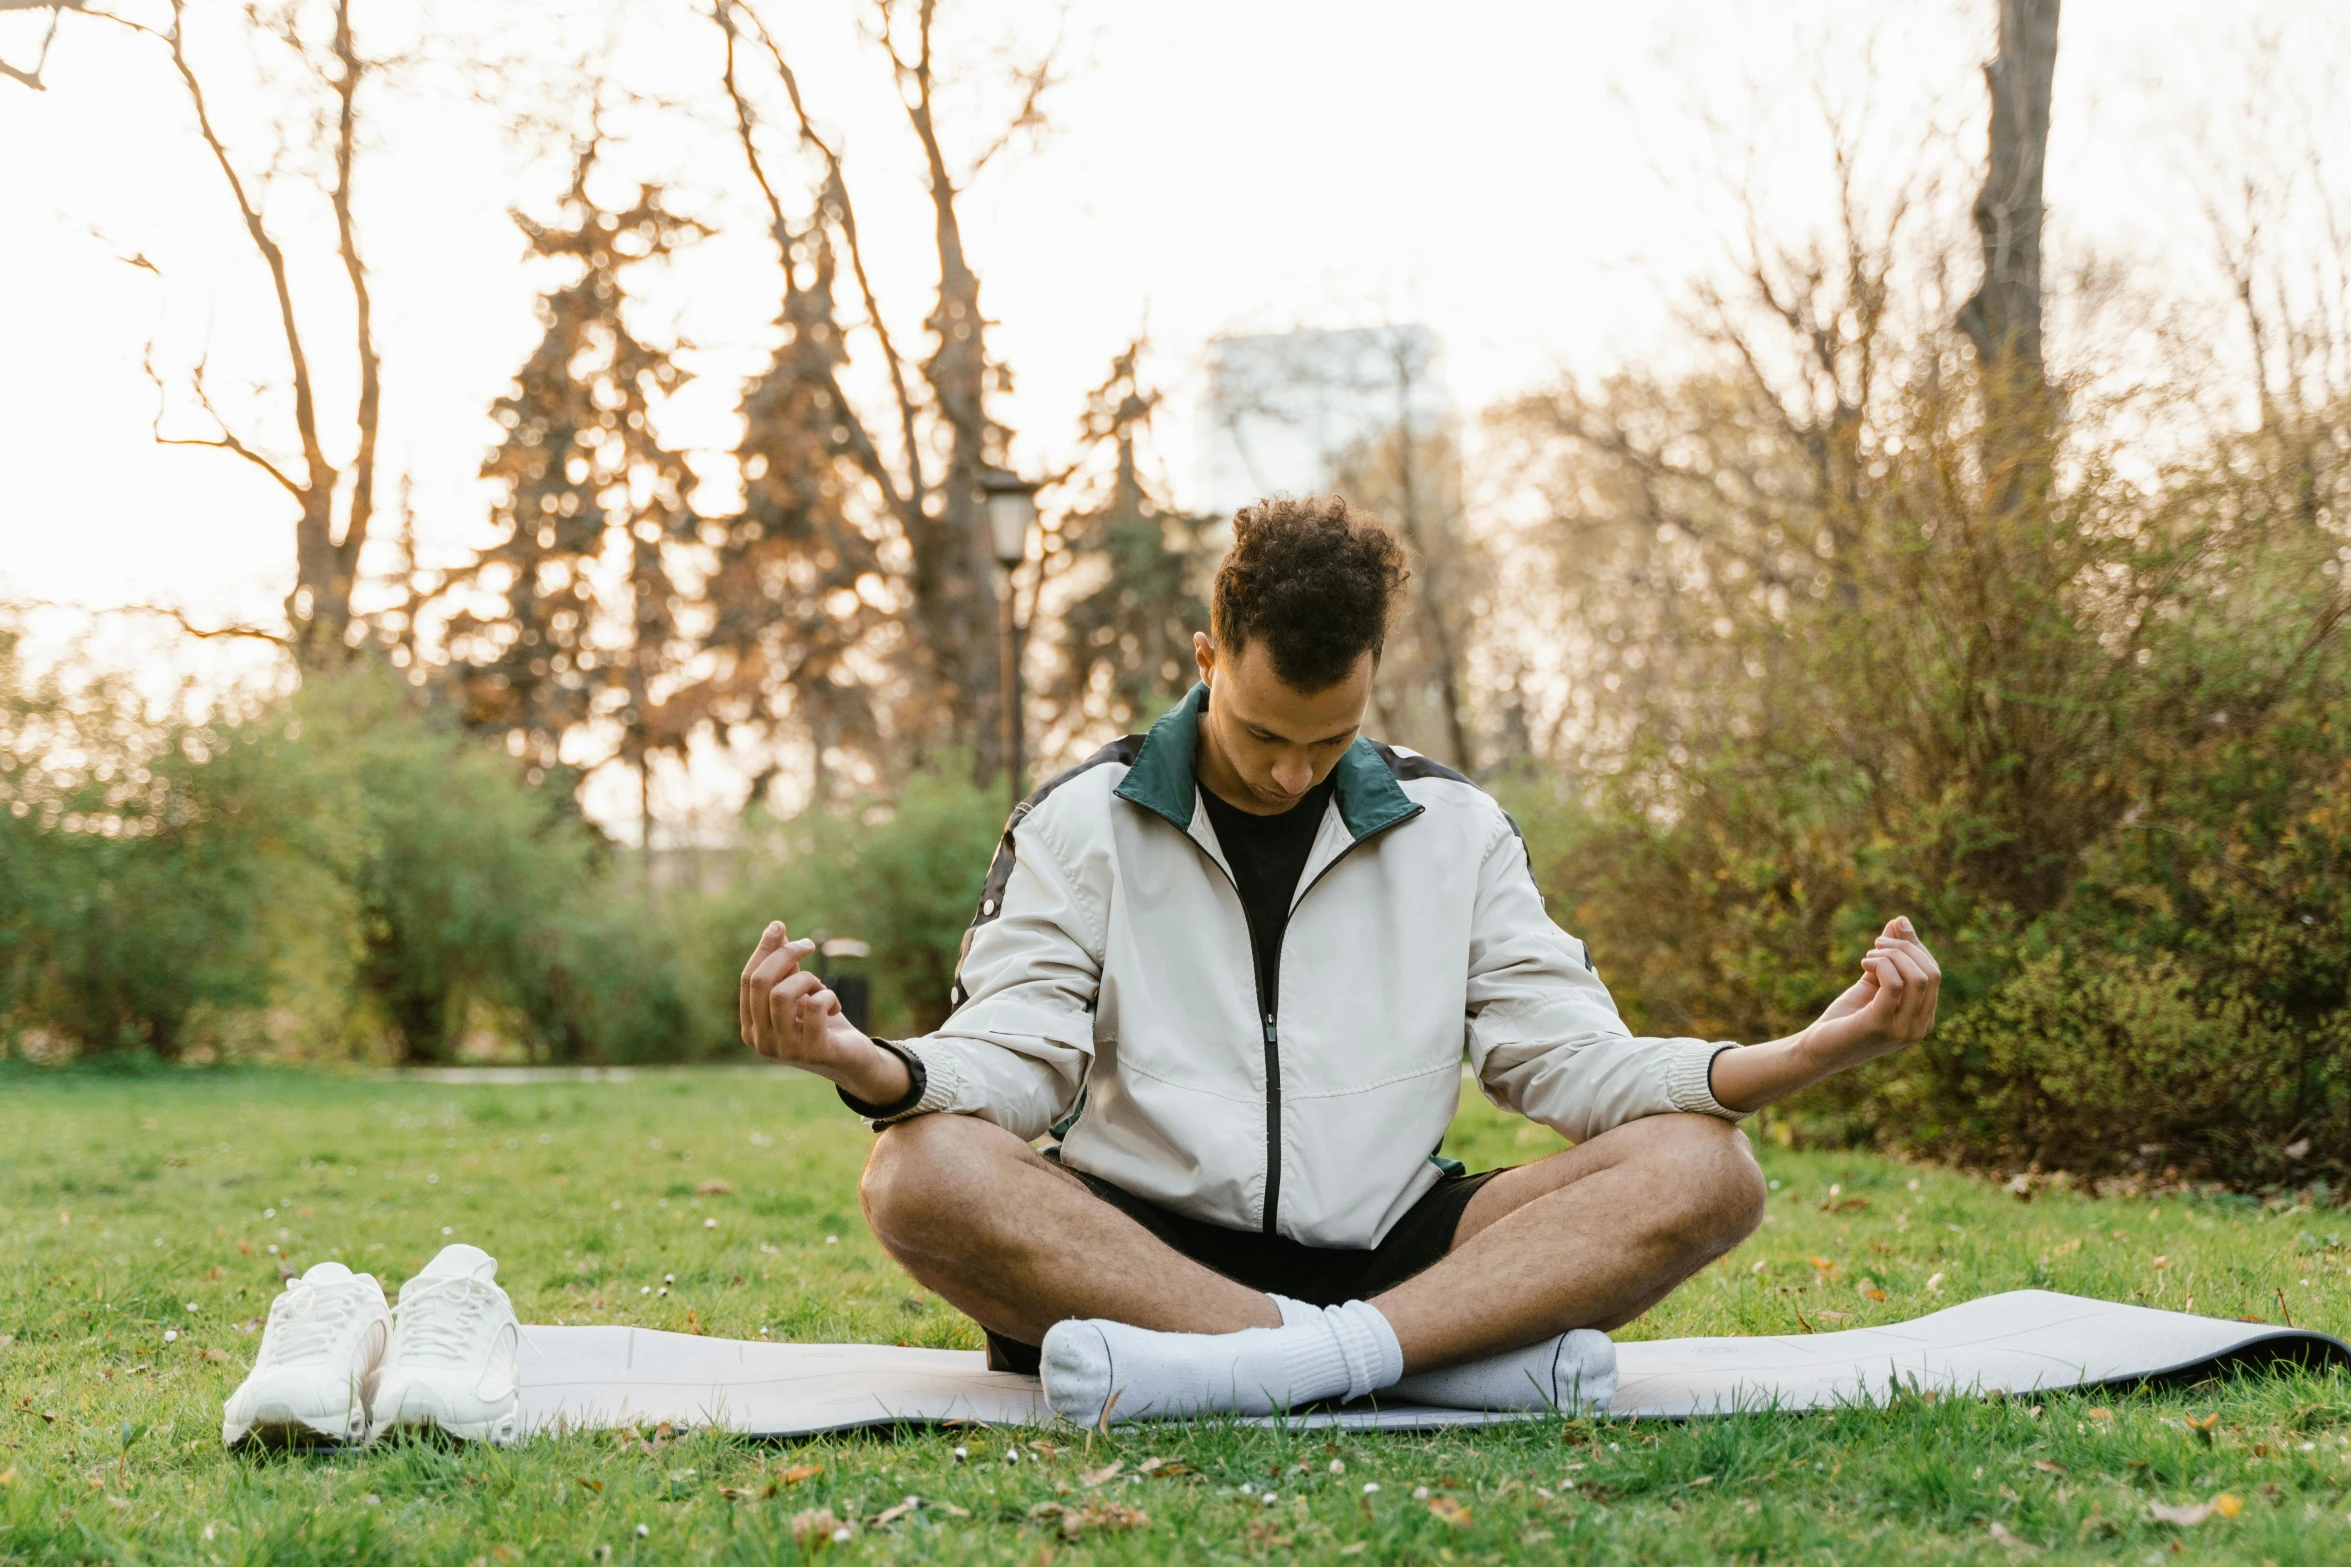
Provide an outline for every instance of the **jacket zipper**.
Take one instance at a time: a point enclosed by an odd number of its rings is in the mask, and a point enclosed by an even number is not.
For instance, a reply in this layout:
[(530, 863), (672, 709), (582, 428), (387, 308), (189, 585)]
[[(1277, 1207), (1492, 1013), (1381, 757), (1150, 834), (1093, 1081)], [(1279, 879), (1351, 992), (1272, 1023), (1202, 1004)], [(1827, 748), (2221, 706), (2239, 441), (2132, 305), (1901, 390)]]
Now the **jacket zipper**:
[[(1353, 838), (1303, 888), (1296, 891), (1274, 950), (1272, 980), (1257, 962), (1254, 938), (1251, 934), (1252, 965), (1263, 1029), (1267, 1119), (1266, 1142), (1266, 1181), (1261, 1232), (1269, 1237), (1276, 1233), (1281, 1171), (1281, 1086), (1278, 1025), (1278, 981), (1282, 954), (1290, 922), (1306, 896), (1359, 845), (1422, 813), (1417, 804), (1412, 810), (1362, 838)], [(1237, 879), (1223, 865), (1217, 864), (1240, 901)], [(1246, 907), (1243, 903), (1244, 927), (1247, 923)]]

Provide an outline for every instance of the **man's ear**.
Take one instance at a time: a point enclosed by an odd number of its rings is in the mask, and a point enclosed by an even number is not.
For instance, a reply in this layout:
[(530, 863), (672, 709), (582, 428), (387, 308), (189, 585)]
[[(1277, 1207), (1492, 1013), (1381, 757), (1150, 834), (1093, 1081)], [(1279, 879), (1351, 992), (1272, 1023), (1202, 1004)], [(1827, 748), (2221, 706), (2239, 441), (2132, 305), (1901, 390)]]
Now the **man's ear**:
[(1206, 632), (1195, 631), (1193, 639), (1193, 647), (1198, 678), (1202, 684), (1211, 684), (1216, 660), (1217, 647)]

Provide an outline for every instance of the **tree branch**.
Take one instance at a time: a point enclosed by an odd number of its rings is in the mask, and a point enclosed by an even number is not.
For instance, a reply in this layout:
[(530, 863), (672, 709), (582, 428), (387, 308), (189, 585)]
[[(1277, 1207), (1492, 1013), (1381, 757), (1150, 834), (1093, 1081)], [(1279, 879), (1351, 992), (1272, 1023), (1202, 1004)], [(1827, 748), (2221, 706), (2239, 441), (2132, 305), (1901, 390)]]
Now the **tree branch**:
[(350, 26), (350, 0), (337, 0), (332, 51), (341, 71), (333, 86), (338, 105), (335, 150), (335, 184), (329, 196), (337, 225), (338, 245), (353, 295), (360, 384), (355, 416), (359, 438), (353, 466), (353, 486), (343, 539), (334, 545), (341, 576), (353, 578), (371, 524), (381, 395), (379, 358), (372, 336), (371, 302), (366, 271), (356, 241), (351, 200), (356, 91), (368, 65), (357, 54)]
[(0, 61), (0, 76), (16, 81), (35, 91), (46, 91), (41, 76), (64, 11), (68, 9), (81, 9), (82, 0), (0, 0), (0, 9), (30, 9), (45, 4), (52, 12), (51, 21), (35, 63), (29, 72)]
[(295, 486), (273, 467), (269, 470), (300, 500), (313, 491), (331, 491), (336, 473), (326, 459), (318, 433), (313, 382), (299, 332), (284, 253), (267, 228), (210, 117), (200, 81), (185, 53), (183, 27), (186, 0), (170, 0), (172, 23), (161, 30), (106, 12), (87, 13), (159, 39), (165, 45), (188, 94), (200, 134), (225, 179), (246, 229), (271, 276), (294, 381), (295, 419), (305, 459), (308, 485)]
[(184, 611), (172, 606), (139, 604), (91, 607), (49, 600), (31, 599), (0, 602), (0, 608), (12, 613), (33, 609), (61, 610), (94, 616), (126, 614), (152, 615), (170, 619), (187, 635), (206, 640), (224, 638), (260, 640), (289, 650), (293, 644), (285, 635), (262, 628), (234, 624), (215, 627), (199, 626), (189, 621)]
[[(160, 432), (168, 401), (163, 381), (153, 364), (154, 341), (151, 337), (142, 352), (142, 369), (156, 389), (158, 399), (150, 434), (157, 445), (202, 447), (225, 450), (260, 468), (299, 502), (304, 497), (303, 487), (267, 458), (243, 442), (229, 427), (209, 398), (205, 378), (209, 358), (199, 358), (191, 374), (191, 385), (200, 406), (221, 432), (214, 438), (166, 437)], [(129, 262), (154, 272), (154, 265), (141, 257)]]
[[(906, 375), (903, 359), (893, 343), (864, 259), (854, 211), (838, 151), (819, 134), (808, 111), (797, 77), (770, 31), (747, 3), (740, 7), (773, 62), (794, 111), (802, 141), (817, 151), (827, 167), (826, 200), (833, 206), (870, 325), (883, 352), (898, 411), (907, 466), (907, 491), (902, 500), (894, 483), (878, 470), (874, 475), (896, 505), (909, 514), (918, 516), (928, 488), (917, 433), (919, 411)], [(756, 174), (781, 225), (781, 210), (759, 166), (752, 140), (747, 104), (738, 96), (736, 100), (741, 133)], [(722, 15), (737, 9), (733, 3), (721, 3)], [(730, 69), (733, 31), (729, 28)], [(852, 419), (852, 427), (863, 433), (861, 424)]]
[(1019, 108), (999, 133), (968, 165), (961, 184), (968, 187), (991, 161), (1008, 148), (1021, 132), (1040, 130), (1047, 122), (1042, 108), (1045, 95), (1064, 80), (1054, 73), (1066, 35), (1068, 9), (1065, 4), (1057, 14), (1055, 37), (1032, 67), (1014, 72), (1024, 91)]

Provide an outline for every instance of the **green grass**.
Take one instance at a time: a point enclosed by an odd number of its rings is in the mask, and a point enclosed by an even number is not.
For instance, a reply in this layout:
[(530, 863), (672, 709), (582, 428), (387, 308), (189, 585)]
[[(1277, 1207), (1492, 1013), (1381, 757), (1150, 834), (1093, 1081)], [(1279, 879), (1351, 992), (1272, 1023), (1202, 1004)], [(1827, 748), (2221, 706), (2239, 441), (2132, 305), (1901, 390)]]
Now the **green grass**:
[[(1126, 1430), (1111, 1440), (1055, 1434), (1008, 1466), (1006, 1432), (863, 1434), (778, 1448), (707, 1434), (564, 1437), (505, 1452), (410, 1444), (356, 1453), (231, 1457), (220, 1449), (218, 1419), (284, 1266), (339, 1255), (395, 1284), (452, 1235), (491, 1249), (525, 1320), (634, 1323), (731, 1335), (977, 1346), (977, 1332), (882, 1257), (858, 1220), (853, 1181), (868, 1137), (817, 1083), (780, 1074), (644, 1074), (629, 1083), (454, 1087), (344, 1077), (190, 1072), (117, 1078), (0, 1069), (0, 1520), (0, 1562), (759, 1561), (794, 1558), (793, 1515), (820, 1508), (861, 1526), (831, 1559), (1056, 1562), (1256, 1559), (1687, 1561), (2063, 1560), (2336, 1562), (2351, 1558), (2351, 1387), (2338, 1377), (2280, 1376), (2153, 1394), (1914, 1402), (1890, 1409), (1660, 1426), (1549, 1422), (1459, 1434), (1336, 1437), (1219, 1427)], [(2351, 1216), (2225, 1199), (2104, 1200), (2044, 1191), (2027, 1204), (1987, 1183), (1857, 1155), (1765, 1151), (1772, 1219), (1751, 1242), (1689, 1284), (1631, 1335), (1798, 1331), (1893, 1320), (1986, 1292), (2030, 1285), (2201, 1310), (2351, 1329), (2343, 1246)], [(1469, 1104), (1448, 1149), (1478, 1167), (1539, 1156), (1557, 1140)], [(1048, 1508), (1115, 1501), (1149, 1522), (1064, 1534)], [(2185, 1529), (2151, 1519), (2148, 1503), (2203, 1501), (2225, 1491), (2243, 1508)], [(1081, 1473), (1170, 1459), (1148, 1482), (1080, 1489)], [(964, 1510), (924, 1506), (880, 1528), (865, 1524), (910, 1494)], [(767, 1493), (780, 1469), (822, 1471)]]

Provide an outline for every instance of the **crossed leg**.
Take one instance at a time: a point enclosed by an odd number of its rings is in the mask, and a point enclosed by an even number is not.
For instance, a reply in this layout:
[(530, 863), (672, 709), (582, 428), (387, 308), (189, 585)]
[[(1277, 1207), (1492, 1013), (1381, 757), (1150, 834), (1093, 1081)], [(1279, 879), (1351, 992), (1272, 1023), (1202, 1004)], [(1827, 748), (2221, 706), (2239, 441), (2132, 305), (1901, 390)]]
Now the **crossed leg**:
[[(1477, 1359), (1580, 1327), (1610, 1329), (1630, 1321), (1753, 1231), (1763, 1216), (1764, 1181), (1743, 1133), (1713, 1117), (1677, 1113), (1638, 1120), (1489, 1181), (1467, 1204), (1446, 1257), (1372, 1301), (1394, 1329), (1410, 1373)], [(977, 1118), (931, 1114), (882, 1132), (866, 1166), (860, 1197), (876, 1237), (913, 1277), (990, 1330), (1033, 1345), (1060, 1320), (1096, 1316), (1164, 1332), (1221, 1333), (1281, 1324), (1272, 1299), (1178, 1253), (1012, 1134)]]

